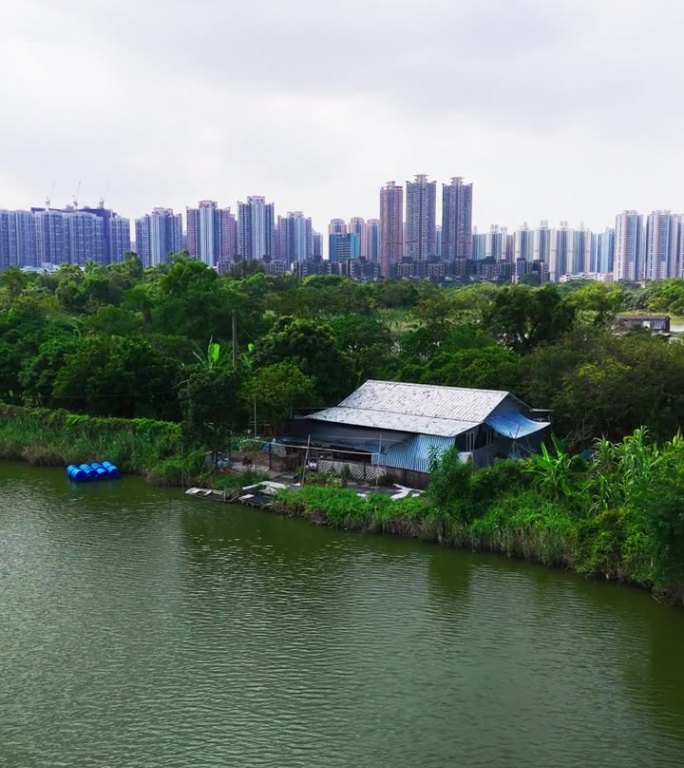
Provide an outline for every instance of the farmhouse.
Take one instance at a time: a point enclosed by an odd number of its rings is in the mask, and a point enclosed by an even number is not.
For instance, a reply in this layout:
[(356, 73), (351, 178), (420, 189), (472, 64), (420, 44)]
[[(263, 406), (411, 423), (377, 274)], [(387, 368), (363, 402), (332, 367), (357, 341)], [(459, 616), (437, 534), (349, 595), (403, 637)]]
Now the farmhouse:
[(520, 400), (508, 392), (369, 380), (338, 405), (289, 421), (290, 443), (310, 446), (311, 454), (337, 470), (342, 462), (357, 477), (362, 469), (364, 478), (373, 477), (372, 467), (402, 481), (417, 484), (426, 482), (432, 456), (456, 446), (461, 461), (471, 461), (476, 468), (486, 466), (498, 458), (520, 457), (538, 451), (551, 423), (533, 412)]

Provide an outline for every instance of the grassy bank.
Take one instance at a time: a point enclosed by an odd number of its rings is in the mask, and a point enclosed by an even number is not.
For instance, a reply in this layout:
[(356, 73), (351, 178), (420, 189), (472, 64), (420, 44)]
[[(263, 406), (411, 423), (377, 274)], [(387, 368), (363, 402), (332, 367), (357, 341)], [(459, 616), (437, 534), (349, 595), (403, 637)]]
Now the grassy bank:
[(638, 586), (684, 606), (684, 512), (680, 511), (684, 492), (684, 446), (677, 440), (661, 448), (643, 443), (643, 433), (612, 446), (613, 454), (609, 457), (606, 443), (598, 447), (599, 456), (590, 463), (569, 458), (561, 452), (515, 462), (503, 462), (476, 473), (447, 454), (435, 462), (430, 489), (424, 498), (393, 501), (375, 493), (365, 500), (349, 489), (311, 487), (279, 494), (276, 508), (281, 514), (300, 517), (313, 523), (354, 531), (405, 536), (456, 547), (492, 552), (571, 570), (590, 577)]
[(0, 404), (0, 459), (23, 460), (36, 465), (57, 466), (107, 459), (119, 466), (124, 472), (143, 475), (152, 482), (162, 485), (180, 485), (183, 477), (190, 478), (203, 470), (204, 453), (200, 451), (182, 452), (180, 424), (148, 419), (101, 418), (39, 408), (29, 408)]

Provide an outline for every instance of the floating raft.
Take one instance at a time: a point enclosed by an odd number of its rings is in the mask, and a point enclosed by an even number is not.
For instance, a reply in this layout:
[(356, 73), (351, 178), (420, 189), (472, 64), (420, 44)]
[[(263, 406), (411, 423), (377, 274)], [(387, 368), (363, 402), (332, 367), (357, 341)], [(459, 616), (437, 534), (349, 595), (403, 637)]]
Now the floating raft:
[(106, 479), (119, 478), (121, 473), (118, 467), (108, 461), (103, 461), (102, 463), (96, 462), (78, 465), (71, 464), (66, 467), (67, 476), (72, 480), (76, 482), (83, 482)]

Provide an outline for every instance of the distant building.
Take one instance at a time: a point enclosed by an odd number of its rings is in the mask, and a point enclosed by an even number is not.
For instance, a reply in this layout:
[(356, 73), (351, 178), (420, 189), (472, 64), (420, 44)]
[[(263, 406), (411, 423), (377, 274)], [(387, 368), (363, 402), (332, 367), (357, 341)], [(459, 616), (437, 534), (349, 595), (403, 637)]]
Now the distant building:
[(174, 214), (174, 209), (158, 207), (149, 214), (145, 215), (135, 221), (137, 254), (145, 267), (156, 266), (167, 262), (170, 255), (180, 253), (183, 249), (182, 214)]
[(632, 313), (621, 313), (616, 316), (613, 326), (613, 330), (618, 333), (638, 329), (647, 329), (653, 334), (669, 334), (670, 330), (670, 316), (666, 314)]
[(436, 243), (436, 182), (429, 182), (427, 175), (421, 174), (416, 176), (414, 182), (406, 181), (406, 218), (404, 248), (404, 256), (415, 261), (426, 261), (437, 256)]
[(347, 225), (344, 219), (336, 218), (330, 220), (328, 227), (328, 234), (346, 234), (348, 230), (347, 229)]
[(453, 177), (449, 185), (444, 184), (442, 190), (442, 225), (441, 248), (440, 252), (442, 260), (451, 261), (473, 258), (472, 251), (472, 197), (473, 189), (472, 184), (465, 184), (462, 177)]
[(69, 235), (68, 215), (63, 211), (50, 209), (35, 209), (36, 239), (36, 265), (43, 263), (65, 264), (70, 262)]
[(238, 202), (238, 246), (239, 256), (246, 260), (270, 261), (275, 256), (275, 212), (273, 203), (266, 203), (265, 198), (261, 196), (249, 196), (246, 203)]
[(366, 259), (367, 255), (366, 223), (364, 218), (360, 217), (353, 217), (349, 222), (347, 230), (349, 232), (358, 235), (360, 244), (360, 257)]
[(304, 216), (301, 211), (287, 213), (286, 217), (278, 217), (277, 230), (277, 249), (277, 259), (288, 264), (309, 260), (313, 257), (313, 232), (311, 219)]
[(366, 221), (365, 234), (365, 252), (367, 260), (374, 263), (379, 263), (380, 249), (379, 243), (380, 227), (380, 223), (379, 219), (369, 219)]
[(314, 231), (312, 236), (313, 244), (313, 259), (322, 259), (323, 255), (323, 237), (322, 233)]
[(653, 211), (648, 217), (646, 222), (645, 253), (645, 264), (646, 280), (659, 280), (678, 277), (682, 276), (682, 268), (680, 248), (680, 240), (682, 236), (681, 216), (673, 214), (669, 211)]
[(380, 191), (380, 231), (379, 238), (380, 256), (379, 260), (381, 274), (386, 278), (389, 274), (391, 265), (400, 262), (403, 256), (403, 188), (390, 180)]
[(526, 221), (514, 234), (514, 260), (516, 263), (521, 260), (528, 262), (534, 261), (534, 238), (533, 234)]
[(352, 259), (360, 259), (360, 239), (357, 233), (349, 233), (343, 234), (339, 233), (329, 234), (329, 258), (330, 262), (340, 262)]
[(34, 213), (30, 211), (18, 211), (0, 210), (0, 271), (13, 266), (18, 267), (37, 267), (36, 221)]
[(615, 230), (615, 248), (613, 273), (615, 281), (638, 281), (644, 278), (644, 267), (645, 241), (643, 229), (643, 217), (634, 210), (630, 210), (617, 215)]

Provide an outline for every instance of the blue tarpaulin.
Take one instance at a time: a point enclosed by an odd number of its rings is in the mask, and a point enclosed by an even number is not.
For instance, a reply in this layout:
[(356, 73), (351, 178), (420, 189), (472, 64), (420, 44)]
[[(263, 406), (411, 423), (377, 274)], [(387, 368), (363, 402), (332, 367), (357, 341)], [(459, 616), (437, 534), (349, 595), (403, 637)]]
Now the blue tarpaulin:
[(518, 439), (540, 431), (546, 427), (550, 426), (549, 422), (534, 421), (528, 418), (521, 413), (517, 412), (507, 412), (509, 413), (498, 414), (494, 413), (487, 417), (486, 422), (494, 431), (503, 436), (514, 439)]

